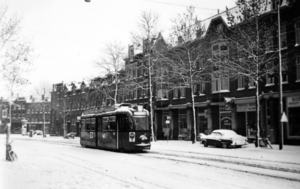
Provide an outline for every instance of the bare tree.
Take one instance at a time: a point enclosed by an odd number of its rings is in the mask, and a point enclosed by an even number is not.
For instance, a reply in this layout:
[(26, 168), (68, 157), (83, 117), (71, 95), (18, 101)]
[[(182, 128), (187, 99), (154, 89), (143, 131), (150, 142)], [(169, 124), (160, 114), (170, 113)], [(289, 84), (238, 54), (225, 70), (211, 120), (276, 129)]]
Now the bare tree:
[(176, 18), (171, 19), (172, 24), (173, 23), (170, 34), (169, 39), (172, 45), (176, 45), (181, 43), (181, 42), (194, 40), (197, 36), (201, 36), (205, 30), (205, 28), (203, 24), (202, 25), (200, 19), (199, 21), (195, 12), (195, 8), (194, 6), (190, 6), (186, 8), (186, 13), (180, 14), (178, 14)]
[(10, 123), (8, 124), (7, 133), (6, 143), (8, 144), (10, 135), (11, 117), (11, 106), (13, 99), (14, 95), (21, 86), (27, 84), (28, 80), (25, 78), (26, 74), (30, 71), (30, 67), (31, 63), (30, 58), (32, 51), (30, 44), (22, 39), (20, 35), (20, 19), (14, 16), (8, 15), (8, 10), (7, 6), (0, 5), (0, 67), (1, 65), (0, 73), (3, 80), (6, 85), (8, 93), (10, 100)]
[(103, 69), (105, 74), (105, 78), (102, 78), (94, 79), (92, 84), (95, 90), (100, 96), (104, 96), (106, 98), (104, 99), (113, 100), (115, 105), (117, 102), (117, 96), (119, 92), (120, 85), (122, 74), (119, 73), (123, 70), (124, 70), (124, 48), (121, 44), (121, 43), (114, 41), (116, 42), (106, 44), (104, 50), (103, 48), (104, 56), (105, 57), (101, 57), (100, 60), (95, 62), (95, 65), (101, 69)]
[(150, 118), (151, 132), (153, 137), (152, 138), (153, 142), (155, 139), (154, 131), (153, 112), (154, 114), (153, 107), (153, 85), (152, 76), (154, 72), (153, 54), (156, 50), (154, 48), (154, 42), (159, 35), (159, 16), (157, 13), (150, 11), (143, 11), (141, 15), (140, 20), (138, 23), (138, 32), (131, 32), (133, 44), (143, 50), (144, 57), (139, 61), (141, 66), (133, 68), (133, 70), (144, 70), (147, 76), (142, 79), (136, 80), (130, 80), (131, 84), (127, 87), (132, 90), (138, 89), (144, 91), (149, 91)]
[(185, 41), (179, 44), (175, 47), (170, 48), (168, 51), (158, 55), (158, 61), (161, 67), (161, 72), (157, 76), (162, 81), (157, 80), (158, 86), (161, 86), (161, 91), (165, 91), (165, 93), (171, 90), (177, 90), (181, 88), (185, 91), (185, 88), (190, 88), (192, 103), (191, 101), (193, 116), (193, 120), (192, 143), (196, 143), (196, 126), (195, 103), (195, 96), (197, 88), (203, 92), (205, 87), (205, 83), (210, 81), (210, 75), (211, 65), (209, 62), (205, 61), (206, 57), (206, 50), (207, 45), (206, 40), (200, 40), (196, 35), (204, 33), (204, 27), (202, 26), (200, 21), (198, 21), (194, 11), (194, 6), (187, 7), (187, 13), (185, 13), (178, 18), (173, 20), (173, 24), (172, 31), (170, 35), (173, 40), (183, 36)]
[(268, 4), (266, 0), (237, 0), (238, 12), (232, 12), (227, 9), (227, 16), (229, 28), (225, 28), (222, 30), (216, 30), (214, 34), (223, 41), (225, 46), (230, 50), (230, 53), (225, 55), (221, 53), (213, 54), (211, 61), (215, 63), (216, 67), (213, 74), (216, 75), (224, 74), (228, 75), (233, 79), (239, 78), (243, 83), (247, 82), (249, 87), (256, 88), (256, 92), (255, 96), (256, 102), (256, 124), (257, 128), (256, 137), (256, 146), (258, 146), (258, 141), (257, 139), (260, 135), (260, 83), (263, 81), (274, 81), (274, 77), (277, 66), (273, 64), (275, 60), (278, 60), (278, 44), (276, 45), (273, 37), (277, 31), (276, 21), (272, 20), (274, 17), (269, 15), (267, 16), (263, 16), (266, 12)]
[(141, 14), (140, 19), (137, 25), (137, 29), (135, 32), (131, 32), (131, 36), (133, 44), (137, 47), (138, 47), (142, 48), (144, 41), (145, 38), (148, 38), (149, 40), (157, 35), (159, 32), (158, 27), (159, 29), (159, 15), (156, 13), (152, 11), (143, 11)]

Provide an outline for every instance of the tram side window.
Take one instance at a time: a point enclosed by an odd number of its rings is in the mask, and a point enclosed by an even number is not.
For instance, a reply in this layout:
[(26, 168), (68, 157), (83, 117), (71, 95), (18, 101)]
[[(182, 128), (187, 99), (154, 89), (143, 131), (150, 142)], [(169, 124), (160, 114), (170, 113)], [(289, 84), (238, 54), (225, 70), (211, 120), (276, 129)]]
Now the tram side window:
[(108, 121), (108, 117), (103, 117), (102, 119), (103, 123), (102, 121), (102, 127), (103, 131), (108, 131), (109, 130), (108, 125), (109, 127)]
[(90, 131), (95, 131), (95, 118), (91, 118), (90, 129)]
[(116, 129), (116, 116), (110, 116), (109, 119), (109, 130), (111, 131), (115, 131)]
[(98, 131), (100, 131), (101, 133), (102, 129), (102, 118), (100, 117), (98, 118), (97, 119), (97, 125)]
[(86, 119), (85, 123), (86, 123), (85, 129), (87, 130), (85, 131), (90, 131), (90, 127), (91, 127), (90, 123), (90, 119)]
[(85, 126), (85, 119), (82, 119), (81, 122), (81, 131), (84, 131), (86, 129)]

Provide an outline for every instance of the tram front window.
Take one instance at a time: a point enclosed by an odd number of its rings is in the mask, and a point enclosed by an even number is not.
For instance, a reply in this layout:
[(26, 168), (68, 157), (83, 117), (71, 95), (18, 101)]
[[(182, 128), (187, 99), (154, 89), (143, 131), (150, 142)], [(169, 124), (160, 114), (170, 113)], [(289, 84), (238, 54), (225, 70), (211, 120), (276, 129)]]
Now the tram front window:
[(148, 118), (147, 117), (139, 116), (134, 116), (133, 118), (135, 125), (135, 129), (138, 130), (149, 130)]

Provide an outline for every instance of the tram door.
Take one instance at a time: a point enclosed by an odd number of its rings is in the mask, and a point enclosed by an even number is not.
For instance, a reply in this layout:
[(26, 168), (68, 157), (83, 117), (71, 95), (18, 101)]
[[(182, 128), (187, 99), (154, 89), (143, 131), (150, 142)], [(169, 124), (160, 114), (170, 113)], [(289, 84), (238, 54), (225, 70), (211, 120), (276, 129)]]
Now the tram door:
[(117, 144), (117, 127), (116, 116), (107, 116), (102, 118), (103, 123), (102, 126), (102, 134), (101, 138), (102, 144), (104, 148), (115, 149), (117, 149), (118, 145)]

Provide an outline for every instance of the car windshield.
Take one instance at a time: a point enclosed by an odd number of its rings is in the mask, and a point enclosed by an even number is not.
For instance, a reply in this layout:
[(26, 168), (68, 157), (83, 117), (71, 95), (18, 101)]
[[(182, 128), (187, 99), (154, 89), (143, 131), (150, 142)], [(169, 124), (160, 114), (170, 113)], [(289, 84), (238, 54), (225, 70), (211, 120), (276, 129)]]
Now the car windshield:
[(136, 130), (149, 130), (148, 118), (145, 116), (133, 116), (133, 118), (135, 125)]

